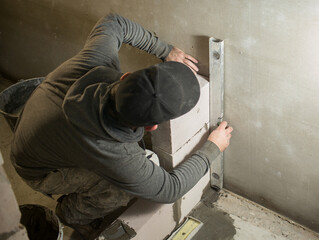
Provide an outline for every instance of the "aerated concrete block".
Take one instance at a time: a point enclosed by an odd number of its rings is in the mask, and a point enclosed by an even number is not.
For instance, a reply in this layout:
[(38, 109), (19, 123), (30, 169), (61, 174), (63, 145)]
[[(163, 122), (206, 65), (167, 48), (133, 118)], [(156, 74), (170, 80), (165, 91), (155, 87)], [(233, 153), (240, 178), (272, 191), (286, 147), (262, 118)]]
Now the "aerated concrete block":
[(197, 204), (200, 201), (203, 194), (204, 189), (210, 184), (210, 172), (208, 171), (204, 177), (187, 193), (182, 197), (181, 206), (180, 211), (181, 209), (180, 221), (182, 221), (190, 212)]
[[(19, 228), (19, 225), (21, 214), (19, 210), (19, 207), (14, 194), (10, 183), (4, 170), (2, 166), (0, 164), (0, 194), (1, 192), (0, 199), (1, 206), (0, 209), (0, 235), (4, 234), (3, 235), (16, 232)], [(3, 162), (1, 152), (0, 154), (0, 162)]]
[(201, 94), (198, 102), (194, 108), (191, 111), (180, 117), (166, 122), (159, 125), (159, 127), (156, 131), (152, 132), (152, 146), (162, 150), (170, 154), (174, 153), (179, 149), (190, 139), (204, 126), (209, 123), (209, 82), (198, 74), (197, 78), (199, 82), (201, 90)]
[(122, 221), (135, 231), (137, 235), (132, 240), (143, 240), (147, 239), (158, 240), (162, 240), (172, 232), (176, 226), (181, 223), (188, 214), (200, 200), (203, 193), (203, 189), (209, 184), (209, 171), (190, 191), (174, 204), (161, 204), (141, 199), (134, 203), (127, 211), (122, 214), (118, 219)]
[(165, 151), (164, 151), (156, 146), (153, 146), (153, 150), (158, 156), (160, 160), (160, 165), (165, 169), (168, 171), (172, 169), (182, 162), (187, 159), (206, 142), (209, 134), (209, 130), (208, 125), (205, 125), (192, 137), (179, 149), (174, 154), (170, 154)]
[(118, 218), (125, 223), (136, 232), (137, 235), (132, 239), (136, 240), (146, 240), (144, 239), (160, 240), (164, 239), (176, 226), (176, 222), (174, 219), (174, 204), (161, 204), (140, 199), (133, 204), (130, 208)]

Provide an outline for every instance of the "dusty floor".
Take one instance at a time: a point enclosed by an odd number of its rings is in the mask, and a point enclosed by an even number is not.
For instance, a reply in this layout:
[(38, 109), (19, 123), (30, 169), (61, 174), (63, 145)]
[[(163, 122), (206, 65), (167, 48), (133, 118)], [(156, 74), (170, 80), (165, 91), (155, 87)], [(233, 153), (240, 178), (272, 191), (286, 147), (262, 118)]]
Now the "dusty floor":
[[(308, 230), (284, 218), (245, 199), (224, 190), (219, 194), (209, 189), (204, 196), (202, 200), (190, 215), (202, 221), (204, 225), (195, 236), (192, 240), (253, 240), (257, 239), (266, 240), (270, 240), (274, 239), (281, 240), (287, 239), (292, 240), (319, 240), (319, 235)], [(11, 131), (4, 118), (0, 116), (0, 148), (4, 161), (4, 167), (10, 181), (19, 205), (26, 204), (37, 204), (45, 206), (53, 210), (55, 209), (56, 201), (39, 193), (34, 191), (22, 181), (13, 168), (9, 159), (10, 141), (12, 137)], [(65, 226), (64, 231), (64, 240), (75, 240), (82, 238), (71, 229)], [(0, 80), (0, 91), (9, 85), (10, 83)]]
[[(279, 240), (319, 240), (319, 235), (283, 217), (248, 200), (225, 190), (222, 191), (218, 194), (212, 190), (210, 190), (205, 193), (203, 200), (193, 210), (190, 215), (202, 221), (205, 224), (193, 238), (193, 240), (260, 240), (270, 240), (274, 239)], [(217, 202), (213, 200), (218, 199)]]

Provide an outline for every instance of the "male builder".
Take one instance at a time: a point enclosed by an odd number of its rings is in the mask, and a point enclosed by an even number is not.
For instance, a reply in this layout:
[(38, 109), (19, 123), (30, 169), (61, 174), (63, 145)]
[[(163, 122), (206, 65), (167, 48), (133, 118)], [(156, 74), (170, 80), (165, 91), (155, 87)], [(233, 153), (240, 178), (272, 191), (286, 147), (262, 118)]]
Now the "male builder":
[[(132, 21), (117, 15), (109, 15), (98, 22), (89, 36), (83, 49), (75, 56), (65, 62), (47, 76), (43, 82), (34, 92), (26, 104), (17, 124), (11, 152), (13, 165), (18, 173), (32, 188), (45, 194), (63, 194), (57, 206), (57, 213), (63, 222), (81, 231), (94, 222), (106, 216), (122, 206), (126, 206), (133, 197), (138, 197), (164, 203), (171, 203), (180, 198), (202, 178), (217, 155), (229, 145), (232, 128), (224, 122), (210, 134), (207, 142), (187, 160), (169, 172), (156, 165), (146, 157), (145, 152), (138, 144), (146, 130), (154, 130), (158, 124), (182, 115), (194, 107), (198, 100), (200, 92), (198, 82), (193, 72), (197, 72), (196, 60), (182, 51), (161, 41), (153, 34)], [(155, 55), (164, 62), (130, 74), (121, 73), (118, 57), (118, 52), (123, 42)]]

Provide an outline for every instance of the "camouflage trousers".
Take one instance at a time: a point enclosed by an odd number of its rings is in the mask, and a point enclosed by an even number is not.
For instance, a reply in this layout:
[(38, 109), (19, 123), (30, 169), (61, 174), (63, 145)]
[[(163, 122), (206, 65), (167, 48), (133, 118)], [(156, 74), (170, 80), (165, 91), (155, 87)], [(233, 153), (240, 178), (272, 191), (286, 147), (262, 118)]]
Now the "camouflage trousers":
[(121, 207), (126, 206), (133, 197), (133, 196), (111, 184), (109, 182), (93, 172), (85, 169), (75, 168), (63, 169), (59, 169), (49, 173), (46, 177), (40, 180), (24, 180), (28, 185), (35, 190), (41, 192), (46, 195), (53, 195), (62, 194), (66, 195), (61, 203), (61, 209), (64, 220), (69, 224), (87, 224), (98, 218), (103, 217)]

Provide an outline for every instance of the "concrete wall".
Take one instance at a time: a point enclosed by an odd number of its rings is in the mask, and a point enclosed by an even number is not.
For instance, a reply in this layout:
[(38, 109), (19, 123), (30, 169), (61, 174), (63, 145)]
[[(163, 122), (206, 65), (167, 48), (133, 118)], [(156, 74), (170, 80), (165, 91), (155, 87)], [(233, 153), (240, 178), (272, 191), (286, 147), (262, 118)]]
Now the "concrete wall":
[(0, 150), (0, 193), (1, 191), (0, 199), (1, 203), (0, 214), (0, 240), (29, 240), (25, 227), (20, 224), (21, 213), (20, 212), (19, 207), (9, 180), (4, 170), (3, 165), (4, 161)]
[[(235, 129), (231, 145), (225, 154), (225, 187), (279, 212), (319, 232), (319, 159), (319, 105), (318, 101), (319, 81), (319, 1), (315, 0), (266, 0), (196, 0), (163, 1), (149, 0), (126, 1), (122, 0), (96, 1), (82, 0), (2, 0), (0, 10), (0, 71), (5, 75), (17, 79), (45, 75), (63, 61), (75, 54), (81, 47), (88, 33), (98, 18), (109, 12), (117, 12), (139, 23), (158, 34), (162, 39), (183, 49), (198, 58), (203, 66), (208, 65), (208, 37), (213, 36), (225, 40), (225, 103), (226, 112), (225, 117)], [(120, 55), (124, 70), (134, 70), (158, 62), (158, 59), (124, 45)]]

